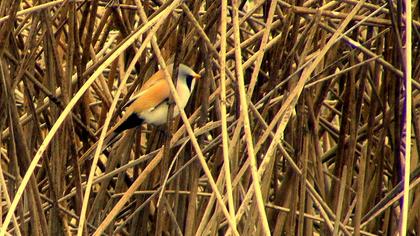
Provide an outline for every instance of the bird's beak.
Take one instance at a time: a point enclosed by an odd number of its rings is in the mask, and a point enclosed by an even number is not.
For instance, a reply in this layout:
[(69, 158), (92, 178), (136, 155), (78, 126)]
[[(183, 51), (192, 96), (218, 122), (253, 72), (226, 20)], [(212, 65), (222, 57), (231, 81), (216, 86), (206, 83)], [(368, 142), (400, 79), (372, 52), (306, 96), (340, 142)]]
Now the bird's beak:
[(201, 77), (201, 75), (199, 74), (195, 74), (193, 77), (196, 79), (200, 79)]

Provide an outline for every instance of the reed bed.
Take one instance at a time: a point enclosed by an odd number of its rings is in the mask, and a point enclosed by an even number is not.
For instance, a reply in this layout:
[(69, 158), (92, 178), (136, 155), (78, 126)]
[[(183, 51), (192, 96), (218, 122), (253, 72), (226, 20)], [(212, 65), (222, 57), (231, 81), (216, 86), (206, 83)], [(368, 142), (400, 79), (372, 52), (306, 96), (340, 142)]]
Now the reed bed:
[[(0, 153), (1, 235), (322, 235), (418, 235), (420, 231), (420, 174), (419, 161), (420, 139), (420, 1), (331, 1), (255, 0), (251, 1), (113, 0), (108, 1), (84, 0), (28, 1), (1, 0), (0, 8)], [(146, 124), (126, 132), (106, 149), (86, 154), (105, 139), (105, 134), (121, 117), (123, 105), (152, 74), (169, 63), (189, 65), (202, 76), (184, 114), (159, 127)]]

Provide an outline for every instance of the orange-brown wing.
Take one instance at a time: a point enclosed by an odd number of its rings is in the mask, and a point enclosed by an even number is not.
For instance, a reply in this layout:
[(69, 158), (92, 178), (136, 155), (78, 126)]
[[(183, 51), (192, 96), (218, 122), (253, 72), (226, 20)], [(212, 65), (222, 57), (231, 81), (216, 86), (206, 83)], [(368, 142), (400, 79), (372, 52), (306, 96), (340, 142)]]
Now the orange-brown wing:
[[(129, 106), (136, 100), (141, 96), (144, 91), (153, 86), (158, 82), (162, 80), (165, 80), (166, 82), (164, 71), (161, 69), (151, 76), (142, 86), (139, 90), (139, 92), (130, 99), (127, 102), (123, 107), (123, 109)], [(172, 64), (167, 67), (169, 73), (172, 74), (172, 69), (173, 65)]]
[[(143, 85), (140, 89), (140, 92), (152, 86), (157, 82), (165, 79), (165, 74), (163, 70), (161, 69), (158, 71), (149, 78)], [(167, 67), (169, 74), (172, 74), (173, 66), (173, 64), (171, 64), (167, 66)]]
[(170, 96), (170, 89), (168, 84), (166, 80), (164, 79), (160, 79), (162, 80), (155, 81), (155, 83), (146, 89), (140, 92), (140, 96), (138, 96), (136, 100), (127, 108), (127, 112), (135, 112), (139, 114), (140, 113), (155, 107), (158, 105)]
[(142, 93), (149, 88), (157, 83), (158, 81), (166, 79), (164, 77), (164, 72), (161, 70), (159, 70), (159, 71), (152, 75), (142, 86), (137, 94), (135, 95), (126, 102), (122, 108), (124, 109), (131, 105), (136, 99), (143, 95), (142, 94)]
[(142, 86), (139, 91), (141, 92), (142, 91), (152, 86), (157, 82), (160, 80), (165, 79), (164, 74), (165, 73), (161, 70), (159, 70), (148, 79)]
[(134, 113), (140, 114), (142, 112), (151, 109), (155, 107), (168, 98), (170, 94), (170, 90), (169, 86), (166, 81), (167, 80), (162, 79), (157, 81), (147, 89), (139, 93), (135, 100), (129, 104), (122, 118), (113, 127), (110, 131), (110, 133), (113, 132), (130, 117)]

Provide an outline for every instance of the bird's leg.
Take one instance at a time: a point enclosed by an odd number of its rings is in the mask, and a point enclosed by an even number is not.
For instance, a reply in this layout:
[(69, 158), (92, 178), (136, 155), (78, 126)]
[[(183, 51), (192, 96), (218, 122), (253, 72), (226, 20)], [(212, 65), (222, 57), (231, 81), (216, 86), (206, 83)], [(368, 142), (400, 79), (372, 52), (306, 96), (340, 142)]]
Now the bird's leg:
[(174, 100), (172, 99), (167, 99), (166, 103), (168, 104), (168, 111), (171, 106), (175, 106), (176, 104)]

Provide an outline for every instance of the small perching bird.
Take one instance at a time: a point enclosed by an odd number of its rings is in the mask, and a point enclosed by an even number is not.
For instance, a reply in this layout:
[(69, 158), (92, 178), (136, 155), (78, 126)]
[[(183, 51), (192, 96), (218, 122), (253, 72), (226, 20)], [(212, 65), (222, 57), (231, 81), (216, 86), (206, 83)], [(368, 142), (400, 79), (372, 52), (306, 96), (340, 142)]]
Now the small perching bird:
[[(138, 93), (134, 96), (124, 105), (125, 113), (121, 119), (113, 128), (114, 132), (118, 134), (125, 130), (141, 125), (144, 122), (155, 125), (160, 125), (166, 123), (169, 109), (170, 88), (163, 70), (162, 69), (157, 72), (148, 80), (143, 84)], [(177, 84), (176, 88), (181, 102), (180, 106), (183, 109), (186, 105), (195, 86), (195, 80), (200, 78), (200, 75), (195, 72), (189, 67), (180, 63), (178, 73)], [(167, 69), (172, 76), (173, 68), (173, 64), (169, 64)], [(179, 113), (178, 107), (174, 107), (173, 117), (177, 116)]]
[[(125, 113), (113, 128), (109, 131), (102, 150), (106, 149), (109, 144), (123, 131), (139, 126), (144, 122), (150, 124), (157, 125), (161, 125), (167, 122), (169, 108), (170, 88), (163, 70), (161, 69), (150, 77), (143, 85), (137, 94), (132, 97), (124, 106)], [(181, 63), (179, 66), (176, 88), (178, 94), (180, 98), (180, 105), (182, 109), (185, 107), (193, 91), (197, 79), (202, 77), (189, 67)], [(83, 155), (79, 161), (81, 161), (88, 157), (96, 147), (97, 143), (96, 143)], [(171, 77), (173, 72), (173, 64), (169, 64), (167, 68)], [(177, 106), (174, 106), (173, 117), (177, 116), (179, 114), (179, 110)]]

